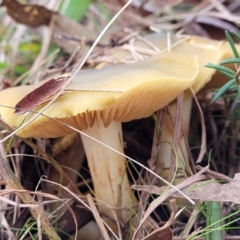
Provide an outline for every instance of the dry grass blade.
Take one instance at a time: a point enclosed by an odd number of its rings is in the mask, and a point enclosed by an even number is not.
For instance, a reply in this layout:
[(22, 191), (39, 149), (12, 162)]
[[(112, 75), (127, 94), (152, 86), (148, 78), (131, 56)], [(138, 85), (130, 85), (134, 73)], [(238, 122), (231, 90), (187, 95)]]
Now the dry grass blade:
[[(5, 216), (3, 212), (1, 212), (0, 215), (0, 219), (1, 229), (2, 227), (1, 232), (1, 237), (5, 236), (4, 235), (5, 232), (6, 234), (7, 235), (9, 240), (10, 240), (14, 239), (14, 235), (9, 225)], [(6, 229), (4, 232), (3, 228)]]
[[(32, 76), (36, 74), (36, 72), (31, 69), (30, 70), (26, 72), (19, 77), (15, 80), (12, 82), (11, 86), (13, 87), (18, 85), (22, 80), (28, 76)], [(38, 67), (41, 68), (39, 67), (43, 67), (43, 65), (50, 61), (58, 54), (60, 50), (58, 49), (55, 51), (47, 57), (46, 58), (45, 60), (40, 63), (39, 63)]]
[[(139, 225), (135, 231), (133, 239), (135, 237), (140, 228), (144, 222), (156, 208), (157, 207), (175, 193), (176, 189), (170, 189), (165, 192), (160, 196), (151, 203), (146, 211), (144, 216)], [(208, 167), (209, 166), (207, 166), (200, 171), (194, 175), (185, 180), (176, 186), (177, 189), (179, 190), (184, 188), (195, 182), (201, 181), (206, 179), (206, 177), (202, 175), (203, 173), (207, 171)], [(132, 188), (139, 191), (147, 191), (154, 194), (159, 194), (158, 188), (159, 190), (159, 188), (155, 186), (151, 186), (139, 185), (140, 186), (133, 185)]]
[(210, 11), (203, 14), (204, 13), (185, 13), (179, 14), (172, 16), (166, 16), (162, 17), (160, 21), (158, 22), (164, 22), (176, 20), (179, 20), (187, 18), (193, 18), (204, 15), (212, 17), (227, 20), (225, 21), (238, 22), (240, 18), (240, 17), (236, 15), (232, 15), (226, 16), (221, 14), (223, 13), (213, 12), (215, 11)]
[[(177, 99), (176, 117), (174, 125), (174, 131), (172, 143), (173, 143), (173, 147), (174, 149), (178, 149), (178, 143), (181, 130), (181, 118), (183, 99), (184, 95), (182, 93)], [(170, 161), (170, 168), (168, 180), (171, 182), (174, 176), (174, 172), (175, 172), (177, 168), (176, 163), (176, 157), (173, 150), (172, 152), (171, 150)]]
[(229, 7), (227, 7), (230, 12), (231, 10), (231, 12), (235, 10), (240, 6), (240, 2), (236, 0), (232, 2), (227, 6)]
[[(36, 208), (40, 205), (38, 204), (29, 204), (31, 203), (26, 204), (16, 203), (16, 202), (11, 200), (7, 198), (1, 197), (0, 195), (0, 199), (1, 201), (13, 206), (15, 206), (19, 208), (24, 208), (29, 207), (34, 208), (34, 207)], [(1, 196), (1, 192), (0, 190), (0, 194)]]
[[(90, 207), (81, 199), (75, 194), (68, 189), (67, 187), (63, 186), (60, 184), (49, 181), (45, 179), (42, 179), (43, 183), (44, 182), (50, 183), (62, 188), (63, 189), (70, 195), (75, 199), (78, 201), (89, 210), (90, 210), (90, 211), (95, 213), (91, 207)], [(119, 238), (116, 235), (106, 223), (102, 218), (102, 221), (108, 229), (113, 235), (117, 240)], [(96, 214), (98, 215), (98, 211)], [(75, 224), (77, 224), (76, 221)], [(77, 231), (77, 228), (76, 229)]]
[[(33, 149), (39, 154), (43, 157), (43, 159), (49, 162), (56, 170), (59, 174), (60, 175), (64, 177), (68, 182), (70, 184), (71, 188), (74, 192), (74, 193), (81, 194), (77, 187), (76, 186), (69, 177), (70, 176), (67, 176), (61, 167), (56, 160), (49, 155), (39, 147), (31, 141), (27, 139), (20, 139)], [(1, 117), (0, 119), (0, 123), (3, 127), (9, 131), (13, 131), (13, 129), (11, 127), (1, 120)]]
[(220, 12), (223, 14), (228, 15), (230, 14), (229, 10), (220, 2), (216, 0), (210, 0), (211, 4)]
[[(30, 73), (34, 73), (38, 71), (39, 68), (45, 60), (47, 55), (48, 50), (51, 43), (51, 39), (52, 33), (51, 26), (53, 25), (52, 22), (50, 28), (46, 27), (43, 27), (43, 37), (41, 50), (39, 54), (32, 65), (31, 69), (29, 71)], [(38, 79), (35, 75), (33, 81), (31, 81), (34, 85), (37, 81), (38, 83)], [(29, 74), (29, 78), (34, 76)]]
[(143, 240), (160, 240), (162, 239), (167, 240), (171, 240), (172, 238), (172, 233), (170, 228), (169, 228), (172, 224), (174, 222), (177, 211), (176, 201), (175, 199), (171, 199), (170, 201), (170, 205), (171, 213), (169, 220), (165, 223), (165, 225), (157, 229), (147, 236), (142, 239)]
[[(209, 169), (207, 169), (207, 172), (206, 170), (205, 175), (209, 177), (211, 179), (221, 180), (225, 182), (231, 182), (232, 180), (233, 179), (223, 174), (216, 172), (213, 171)], [(196, 168), (196, 170), (201, 171), (202, 167), (199, 165), (197, 165)]]
[[(2, 144), (0, 147), (0, 153), (1, 151), (0, 158), (0, 164), (1, 174), (7, 185), (9, 189), (22, 190), (24, 190), (20, 183), (19, 184), (18, 180), (12, 172), (7, 162), (4, 158), (3, 156), (4, 150)], [(30, 208), (30, 211), (33, 217), (37, 220), (39, 215), (41, 216), (41, 223), (42, 227), (48, 236), (49, 236), (54, 239), (60, 239), (53, 227), (52, 227), (47, 215), (41, 207), (40, 206), (37, 208)], [(31, 202), (34, 204), (38, 203), (33, 199), (31, 195), (30, 195), (26, 192), (22, 193), (20, 192), (16, 192), (16, 193), (25, 204), (29, 204), (27, 203)]]
[[(31, 202), (32, 202), (35, 204), (36, 202), (30, 194), (31, 194), (34, 196), (39, 195), (37, 196), (43, 197), (50, 198), (56, 201), (60, 201), (66, 206), (74, 220), (75, 228), (75, 237), (74, 239), (76, 240), (77, 234), (77, 223), (75, 215), (73, 211), (69, 205), (61, 199), (51, 194), (44, 193), (40, 192), (36, 192), (30, 191), (23, 189), (15, 188), (17, 189), (11, 189), (1, 190), (0, 192), (0, 196), (2, 196), (10, 194), (27, 194), (32, 198), (26, 201)], [(38, 211), (42, 209), (42, 205), (46, 203), (46, 204), (48, 203), (47, 201), (43, 203), (36, 205), (39, 207), (36, 209), (37, 218), (38, 216), (39, 213), (41, 215), (42, 211)], [(59, 236), (56, 239), (55, 237), (51, 235), (46, 235), (51, 238), (49, 239), (55, 239), (53, 240), (60, 239)], [(44, 219), (40, 218), (42, 224)], [(36, 221), (38, 221), (38, 217), (37, 219), (36, 217)], [(44, 181), (43, 178), (42, 181)], [(46, 179), (45, 181), (47, 181)], [(50, 182), (49, 180), (48, 182)]]
[[(239, 236), (227, 236), (223, 239), (228, 240), (239, 240)], [(186, 240), (186, 238), (184, 237), (173, 237), (172, 240)], [(198, 240), (204, 240), (207, 238), (203, 237), (198, 237), (194, 239)]]
[(95, 219), (98, 225), (104, 239), (106, 240), (110, 240), (110, 237), (105, 227), (99, 214), (95, 204), (91, 196), (91, 195), (88, 194), (87, 197), (87, 201), (88, 199), (89, 206), (93, 211), (92, 210)]
[[(42, 233), (41, 228), (41, 214), (38, 214), (37, 221), (38, 236), (38, 240), (42, 240), (42, 234), (41, 231)], [(42, 198), (43, 197), (39, 196), (38, 201), (40, 203), (42, 203)], [(40, 205), (39, 203), (39, 207), (44, 211), (43, 205)]]
[(185, 239), (188, 235), (189, 237), (189, 234), (194, 225), (194, 224), (197, 219), (198, 215), (200, 212), (199, 206), (196, 205), (191, 213), (191, 216), (190, 216), (186, 225), (182, 233), (182, 235)]
[(206, 151), (206, 129), (204, 117), (201, 107), (197, 99), (196, 95), (193, 91), (191, 87), (190, 89), (193, 95), (193, 97), (197, 105), (200, 115), (201, 124), (202, 130), (201, 139), (201, 143), (200, 152), (198, 157), (196, 163), (200, 163), (202, 160)]
[[(65, 172), (55, 159), (53, 158), (44, 151), (39, 147), (29, 140), (27, 139), (22, 139), (22, 141), (26, 143), (28, 145), (43, 157), (43, 159), (49, 162), (62, 177), (67, 181), (70, 186), (71, 191), (72, 191), (77, 194), (81, 195), (81, 193), (77, 187), (71, 179)], [(81, 212), (80, 214), (85, 216), (85, 219), (84, 219), (80, 221), (82, 225), (83, 224), (87, 222), (84, 221), (88, 221), (89, 218), (91, 218), (91, 212), (85, 212), (81, 210)], [(8, 125), (1, 121), (1, 119), (0, 118), (0, 123), (7, 129), (10, 131), (12, 131), (11, 127), (8, 126)], [(76, 227), (76, 220), (74, 215), (73, 216)], [(49, 196), (53, 196), (50, 194), (46, 195)], [(72, 214), (72, 210), (70, 209), (71, 214)], [(3, 184), (6, 184), (6, 182), (3, 182)], [(55, 198), (58, 200), (59, 200), (59, 198)], [(64, 204), (66, 205), (65, 202)]]

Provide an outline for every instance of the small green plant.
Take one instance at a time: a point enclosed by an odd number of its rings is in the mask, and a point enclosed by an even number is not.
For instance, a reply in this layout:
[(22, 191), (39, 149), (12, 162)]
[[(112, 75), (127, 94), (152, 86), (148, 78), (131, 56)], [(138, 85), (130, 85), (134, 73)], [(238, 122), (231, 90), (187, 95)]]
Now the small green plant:
[[(216, 93), (212, 99), (211, 104), (221, 97), (223, 97), (226, 92), (230, 90), (235, 93), (233, 94), (239, 103), (240, 99), (240, 57), (235, 44), (234, 39), (240, 44), (240, 35), (232, 31), (230, 32), (226, 31), (225, 34), (234, 56), (233, 58), (229, 58), (221, 61), (219, 65), (214, 64), (210, 63), (206, 65), (206, 67), (215, 69), (223, 74), (229, 78), (229, 81), (222, 86)], [(223, 219), (221, 219), (221, 209), (218, 202), (208, 202), (206, 205), (207, 213), (206, 222), (207, 224), (205, 233), (206, 235), (206, 239), (222, 239), (222, 235), (221, 231), (226, 227), (224, 226), (229, 226), (229, 222), (223, 226)], [(232, 67), (234, 63), (234, 68)], [(230, 215), (226, 217), (227, 219)], [(206, 230), (209, 228), (209, 231)], [(222, 66), (227, 65), (229, 66)], [(229, 64), (231, 67), (230, 69)], [(232, 213), (235, 214), (237, 213)]]
[[(240, 44), (240, 35), (234, 32), (230, 32), (226, 31), (225, 34), (234, 55), (234, 58), (224, 59), (226, 60), (221, 61), (219, 65), (214, 64), (210, 63), (206, 65), (206, 67), (215, 69), (220, 72), (227, 76), (230, 80), (223, 86), (219, 89), (213, 98), (211, 102), (214, 102), (223, 95), (226, 91), (231, 90), (238, 92), (237, 93), (237, 98), (239, 102), (240, 100), (240, 59), (239, 54), (233, 40), (233, 36)], [(222, 66), (226, 64), (235, 64), (235, 71), (230, 68), (231, 67)]]

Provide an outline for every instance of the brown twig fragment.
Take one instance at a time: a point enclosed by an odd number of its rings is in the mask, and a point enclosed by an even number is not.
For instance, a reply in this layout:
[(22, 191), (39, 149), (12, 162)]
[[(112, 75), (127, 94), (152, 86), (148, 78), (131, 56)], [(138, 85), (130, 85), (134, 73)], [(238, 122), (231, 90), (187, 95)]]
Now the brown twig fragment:
[[(233, 181), (231, 180), (233, 179), (223, 174), (215, 172), (209, 169), (207, 169), (207, 170), (204, 174), (210, 178), (218, 180), (223, 180), (227, 182)], [(196, 169), (199, 171), (203, 169), (203, 167), (202, 167), (198, 165), (197, 164)]]

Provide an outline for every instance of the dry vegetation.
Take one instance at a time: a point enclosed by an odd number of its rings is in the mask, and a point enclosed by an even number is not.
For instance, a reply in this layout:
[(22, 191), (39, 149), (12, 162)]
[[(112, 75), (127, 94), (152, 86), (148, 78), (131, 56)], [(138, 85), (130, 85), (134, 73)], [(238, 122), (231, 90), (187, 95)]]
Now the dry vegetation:
[[(169, 159), (171, 163), (167, 173), (158, 161), (162, 142), (161, 137), (165, 129), (163, 124), (164, 114), (171, 112), (171, 105), (155, 112), (150, 117), (128, 122), (122, 124), (125, 157), (127, 161), (127, 174), (135, 196), (131, 196), (132, 206), (124, 206), (125, 193), (120, 188), (118, 206), (108, 207), (96, 196), (104, 189), (93, 190), (93, 180), (91, 176), (79, 130), (73, 129), (74, 133), (58, 138), (21, 138), (7, 122), (0, 118), (1, 131), (0, 160), (0, 208), (0, 239), (136, 239), (147, 240), (160, 239), (164, 240), (201, 239), (240, 239), (239, 205), (240, 201), (238, 178), (233, 176), (240, 172), (239, 155), (239, 106), (236, 91), (230, 90), (215, 102), (210, 104), (216, 90), (211, 87), (205, 88), (193, 97), (189, 135), (183, 132), (183, 121), (180, 113), (184, 111), (182, 94), (176, 100), (176, 117), (171, 120), (173, 131)], [(62, 15), (54, 15), (54, 20), (43, 20), (45, 25), (33, 28), (16, 22), (9, 16), (15, 17), (1, 7), (0, 24), (0, 77), (1, 91), (16, 86), (38, 84), (45, 80), (73, 73), (80, 65), (83, 69), (100, 68), (108, 65), (127, 64), (146, 59), (158, 53), (171, 51), (172, 45), (171, 36), (190, 36), (195, 35), (217, 40), (225, 39), (224, 30), (239, 32), (239, 28), (236, 23), (240, 21), (240, 2), (236, 0), (186, 0), (180, 1), (168, 0), (160, 1), (156, 0), (136, 1), (126, 8), (107, 30), (86, 59), (86, 55), (96, 39), (107, 24), (123, 7), (126, 1), (108, 0), (89, 1), (89, 6), (83, 6), (86, 10), (81, 16), (73, 18), (76, 22), (69, 20), (66, 16), (71, 17), (66, 4), (60, 8), (59, 0), (43, 1), (38, 0), (33, 3), (42, 4), (55, 11), (61, 10)], [(161, 49), (143, 36), (155, 32), (160, 32), (167, 48)], [(180, 159), (178, 150), (180, 134), (186, 145), (186, 155)], [(160, 176), (178, 186), (179, 194), (172, 186), (159, 188), (164, 185)], [(182, 175), (176, 169), (176, 164), (181, 167), (180, 160), (185, 161)], [(1, 108), (8, 108), (10, 99), (2, 102), (0, 93)], [(195, 201), (195, 207), (185, 198), (180, 194), (185, 194)], [(200, 189), (193, 195), (189, 195), (189, 189)], [(102, 146), (106, 151), (110, 151), (107, 146)], [(210, 179), (215, 185), (208, 185)], [(41, 105), (46, 99), (38, 101)], [(61, 123), (55, 118), (56, 125)], [(57, 93), (65, 89), (56, 89)], [(106, 91), (103, 86), (99, 91)], [(82, 7), (74, 5), (75, 9)], [(21, 23), (29, 24), (27, 20)], [(126, 208), (130, 209), (125, 215)]]

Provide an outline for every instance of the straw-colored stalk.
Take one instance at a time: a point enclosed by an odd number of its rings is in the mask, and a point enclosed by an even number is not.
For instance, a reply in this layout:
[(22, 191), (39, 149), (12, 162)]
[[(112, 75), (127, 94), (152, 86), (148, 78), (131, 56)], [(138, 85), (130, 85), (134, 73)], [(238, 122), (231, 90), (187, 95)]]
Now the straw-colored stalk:
[[(99, 211), (109, 217), (115, 219), (113, 212), (115, 212), (118, 219), (124, 222), (128, 221), (132, 215), (132, 211), (131, 208), (136, 201), (135, 197), (133, 196), (127, 175), (126, 166), (126, 158), (113, 150), (114, 149), (122, 154), (124, 146), (122, 135), (121, 123), (114, 121), (106, 128), (101, 120), (100, 121), (95, 122), (94, 126), (83, 131), (83, 132), (110, 147), (111, 149), (95, 141), (86, 136), (82, 135), (82, 139), (88, 161), (88, 163), (93, 182), (96, 200), (99, 200)], [(117, 207), (121, 210), (116, 210)]]
[[(181, 115), (181, 119), (177, 119), (181, 121), (181, 127), (179, 137), (177, 140), (177, 147), (175, 148), (173, 143), (174, 133), (174, 129), (176, 118), (176, 112), (177, 104), (170, 104), (163, 112), (161, 117), (161, 121), (160, 128), (161, 128), (160, 143), (157, 156), (159, 169), (161, 169), (161, 176), (170, 181), (173, 181), (174, 185), (179, 183), (186, 179), (189, 163), (189, 156), (187, 148), (187, 142), (189, 130), (189, 126), (191, 113), (192, 99), (190, 99), (183, 101)], [(173, 152), (176, 164), (173, 178), (169, 179), (170, 168), (172, 168), (170, 159)]]

